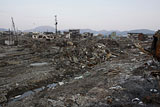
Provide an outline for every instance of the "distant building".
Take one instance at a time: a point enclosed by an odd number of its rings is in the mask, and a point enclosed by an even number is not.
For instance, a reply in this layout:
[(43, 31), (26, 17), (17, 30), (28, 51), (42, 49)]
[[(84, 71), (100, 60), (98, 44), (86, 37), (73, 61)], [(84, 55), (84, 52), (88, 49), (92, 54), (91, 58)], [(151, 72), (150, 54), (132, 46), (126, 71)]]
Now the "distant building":
[(142, 33), (141, 32), (138, 36), (138, 40), (143, 41), (145, 41), (146, 40), (148, 36)]
[(2, 34), (4, 36), (13, 35), (13, 32), (11, 31), (3, 31)]
[(2, 36), (3, 32), (0, 31), (0, 36)]
[(57, 31), (57, 35), (61, 35), (61, 31)]
[(69, 32), (73, 34), (80, 34), (80, 29), (70, 29)]
[(52, 32), (43, 32), (43, 34), (47, 35), (51, 34), (55, 34)]
[(139, 33), (128, 33), (128, 37), (136, 40), (145, 41), (148, 37), (148, 35), (147, 34)]
[(109, 38), (116, 39), (116, 32), (112, 32), (109, 36)]
[(65, 37), (65, 38), (70, 39), (71, 36), (70, 33), (71, 32), (65, 31), (63, 33)]
[(75, 38), (80, 36), (80, 29), (70, 29), (69, 31), (71, 38)]
[(93, 35), (93, 33), (88, 32), (84, 32), (82, 35), (82, 37), (87, 38), (88, 37), (92, 37)]
[(56, 38), (56, 35), (54, 34), (47, 34), (49, 35), (41, 34), (33, 34), (32, 37), (34, 39), (40, 39), (51, 40)]

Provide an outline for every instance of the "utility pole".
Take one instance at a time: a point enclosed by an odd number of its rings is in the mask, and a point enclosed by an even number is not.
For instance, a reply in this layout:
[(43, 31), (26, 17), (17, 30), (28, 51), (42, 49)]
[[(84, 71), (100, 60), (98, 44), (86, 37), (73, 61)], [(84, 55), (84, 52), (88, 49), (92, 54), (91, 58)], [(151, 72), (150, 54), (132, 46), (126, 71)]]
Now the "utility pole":
[(57, 15), (55, 15), (55, 32), (57, 36), (57, 23), (58, 25), (57, 19)]
[(16, 33), (16, 29), (15, 24), (13, 18), (14, 17), (11, 17), (13, 30), (13, 36), (16, 36), (16, 40), (18, 43), (18, 38)]
[(12, 41), (10, 29), (8, 30), (9, 32), (9, 45), (11, 40)]
[(13, 18), (14, 17), (11, 17), (13, 30), (13, 33), (15, 36), (16, 32), (15, 24)]

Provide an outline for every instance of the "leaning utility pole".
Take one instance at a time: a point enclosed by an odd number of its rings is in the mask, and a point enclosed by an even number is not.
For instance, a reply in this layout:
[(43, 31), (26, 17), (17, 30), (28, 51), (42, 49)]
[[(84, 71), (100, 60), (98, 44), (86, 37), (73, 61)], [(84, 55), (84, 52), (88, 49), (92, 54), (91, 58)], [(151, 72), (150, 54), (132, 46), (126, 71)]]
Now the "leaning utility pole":
[(57, 15), (55, 15), (55, 32), (57, 36), (57, 23), (58, 25), (57, 19)]
[(16, 33), (16, 29), (15, 24), (13, 18), (14, 17), (11, 17), (13, 30), (13, 36), (15, 36), (15, 39), (18, 44), (18, 38)]
[(13, 33), (15, 36), (16, 32), (15, 24), (13, 18), (14, 17), (11, 17), (13, 30)]

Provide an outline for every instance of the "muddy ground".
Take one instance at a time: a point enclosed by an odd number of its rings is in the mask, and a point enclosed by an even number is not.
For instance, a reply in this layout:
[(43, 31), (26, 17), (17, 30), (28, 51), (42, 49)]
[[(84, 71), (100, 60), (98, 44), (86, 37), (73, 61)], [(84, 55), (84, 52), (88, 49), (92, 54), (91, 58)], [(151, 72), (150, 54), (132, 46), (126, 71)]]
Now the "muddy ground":
[[(151, 74), (160, 70), (159, 63), (153, 60), (153, 58), (141, 52), (134, 46), (134, 42), (138, 42), (125, 37), (121, 37), (114, 40), (110, 38), (95, 37), (71, 39), (57, 38), (51, 41), (41, 40), (33, 40), (32, 38), (24, 36), (25, 37), (19, 37), (19, 46), (12, 46), (0, 45), (0, 106), (13, 107), (160, 107), (160, 86), (158, 78)], [(151, 40), (141, 42), (142, 46), (149, 49), (151, 44)]]

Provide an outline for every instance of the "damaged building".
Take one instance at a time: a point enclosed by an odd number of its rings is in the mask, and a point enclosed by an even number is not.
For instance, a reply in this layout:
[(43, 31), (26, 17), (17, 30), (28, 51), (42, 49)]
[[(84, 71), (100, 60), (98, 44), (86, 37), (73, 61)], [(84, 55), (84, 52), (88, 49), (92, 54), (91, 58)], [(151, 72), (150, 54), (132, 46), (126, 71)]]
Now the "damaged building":
[(80, 36), (80, 29), (70, 29), (69, 31), (71, 39), (72, 38), (76, 38)]
[(81, 36), (84, 38), (91, 37), (93, 36), (93, 33), (88, 32), (84, 32)]
[(128, 37), (132, 38), (136, 40), (144, 41), (147, 40), (149, 35), (141, 33), (128, 33)]

